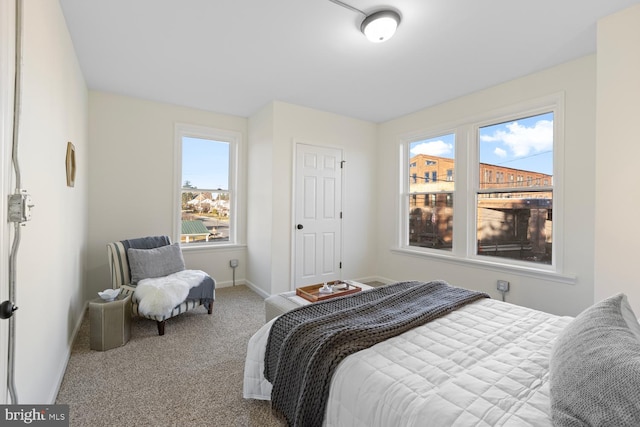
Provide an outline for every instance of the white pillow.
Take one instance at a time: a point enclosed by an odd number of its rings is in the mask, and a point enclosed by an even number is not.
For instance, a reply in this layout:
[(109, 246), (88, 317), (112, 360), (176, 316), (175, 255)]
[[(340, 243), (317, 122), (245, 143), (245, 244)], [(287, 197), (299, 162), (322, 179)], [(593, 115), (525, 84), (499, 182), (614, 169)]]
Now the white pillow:
[(131, 272), (131, 281), (135, 286), (141, 279), (161, 277), (184, 270), (185, 266), (183, 256), (178, 242), (173, 244), (151, 249), (139, 249), (129, 248), (127, 251), (129, 265)]

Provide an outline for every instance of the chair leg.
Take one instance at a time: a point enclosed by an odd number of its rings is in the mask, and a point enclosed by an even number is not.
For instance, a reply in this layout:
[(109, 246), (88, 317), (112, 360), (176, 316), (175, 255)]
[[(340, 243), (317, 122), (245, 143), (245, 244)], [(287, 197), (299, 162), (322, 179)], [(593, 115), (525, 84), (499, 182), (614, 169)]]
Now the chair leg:
[(165, 331), (165, 322), (164, 320), (162, 321), (157, 321), (158, 334), (161, 336), (164, 335)]

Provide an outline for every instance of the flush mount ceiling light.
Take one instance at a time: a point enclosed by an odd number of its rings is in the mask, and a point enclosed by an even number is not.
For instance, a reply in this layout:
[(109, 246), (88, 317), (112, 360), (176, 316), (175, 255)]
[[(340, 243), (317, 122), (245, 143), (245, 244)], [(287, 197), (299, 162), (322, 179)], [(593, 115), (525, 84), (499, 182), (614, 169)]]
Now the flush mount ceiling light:
[(384, 42), (393, 36), (400, 22), (400, 17), (398, 13), (390, 10), (382, 10), (367, 16), (361, 24), (361, 30), (370, 41), (375, 43)]
[(387, 9), (377, 11), (368, 15), (364, 12), (339, 0), (328, 0), (334, 3), (361, 14), (365, 16), (365, 18), (362, 22), (360, 28), (361, 32), (372, 42), (377, 43), (383, 42), (389, 39), (394, 35), (396, 30), (400, 23), (401, 19), (400, 14), (393, 10)]

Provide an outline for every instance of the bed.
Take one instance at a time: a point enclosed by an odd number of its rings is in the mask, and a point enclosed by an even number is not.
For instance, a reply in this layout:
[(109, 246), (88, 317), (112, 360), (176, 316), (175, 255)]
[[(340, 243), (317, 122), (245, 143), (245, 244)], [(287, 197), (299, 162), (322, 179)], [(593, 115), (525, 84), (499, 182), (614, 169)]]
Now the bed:
[[(623, 294), (618, 294), (591, 307), (575, 318), (557, 316), (487, 298), (477, 299), (424, 324), (343, 358), (332, 373), (323, 411), (322, 426), (475, 426), (640, 425), (640, 328)], [(265, 379), (265, 356), (270, 330), (277, 318), (262, 327), (249, 341), (244, 376), (244, 398), (271, 400), (272, 384)], [(288, 418), (290, 425), (306, 425)]]

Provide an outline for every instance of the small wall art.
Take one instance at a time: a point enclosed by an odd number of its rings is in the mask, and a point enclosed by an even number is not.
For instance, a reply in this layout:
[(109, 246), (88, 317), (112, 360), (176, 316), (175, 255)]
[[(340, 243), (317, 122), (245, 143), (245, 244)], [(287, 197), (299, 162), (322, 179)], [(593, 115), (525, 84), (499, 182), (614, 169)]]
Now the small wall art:
[(76, 171), (76, 164), (75, 149), (74, 145), (70, 142), (67, 143), (66, 158), (66, 179), (68, 187), (74, 187)]

